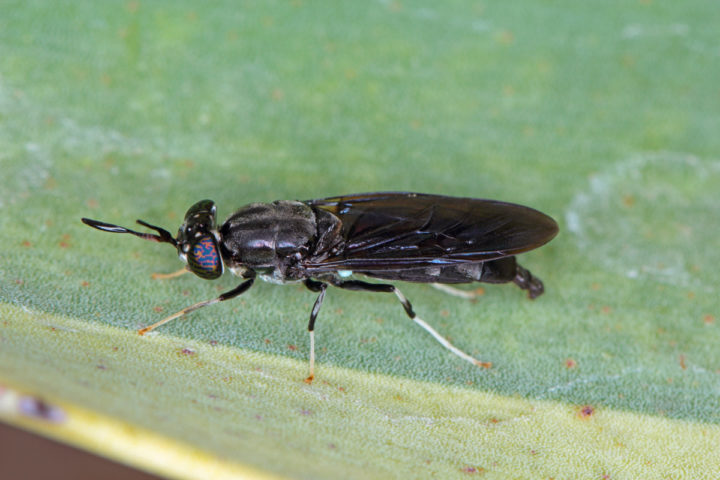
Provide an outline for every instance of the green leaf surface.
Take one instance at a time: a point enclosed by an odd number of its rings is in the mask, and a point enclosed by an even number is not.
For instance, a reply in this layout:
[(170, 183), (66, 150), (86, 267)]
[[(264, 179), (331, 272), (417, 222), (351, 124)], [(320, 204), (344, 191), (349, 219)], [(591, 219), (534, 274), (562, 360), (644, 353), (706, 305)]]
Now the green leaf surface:
[[(400, 2), (225, 2), (203, 5), (190, 2), (1, 2), (0, 6), (0, 352), (0, 381), (200, 449), (223, 461), (276, 475), (301, 478), (463, 476), (479, 472), (491, 478), (700, 478), (720, 469), (711, 448), (720, 424), (719, 194), (720, 190), (720, 50), (715, 29), (720, 15), (714, 2), (515, 2), (511, 4)], [(382, 190), (404, 190), (499, 199), (533, 206), (557, 218), (562, 232), (550, 245), (521, 256), (522, 264), (545, 282), (546, 294), (531, 302), (514, 285), (490, 285), (476, 302), (457, 299), (423, 285), (401, 285), (420, 316), (466, 351), (494, 364), (491, 370), (478, 369), (454, 357), (408, 320), (394, 296), (330, 290), (317, 323), (318, 382), (303, 384), (308, 354), (307, 319), (315, 296), (302, 287), (260, 284), (238, 299), (193, 313), (142, 338), (134, 330), (238, 284), (230, 275), (212, 283), (187, 275), (163, 282), (149, 275), (180, 268), (171, 247), (91, 230), (78, 221), (85, 216), (131, 227), (136, 217), (175, 231), (189, 205), (204, 197), (216, 200), (220, 219), (246, 203)]]

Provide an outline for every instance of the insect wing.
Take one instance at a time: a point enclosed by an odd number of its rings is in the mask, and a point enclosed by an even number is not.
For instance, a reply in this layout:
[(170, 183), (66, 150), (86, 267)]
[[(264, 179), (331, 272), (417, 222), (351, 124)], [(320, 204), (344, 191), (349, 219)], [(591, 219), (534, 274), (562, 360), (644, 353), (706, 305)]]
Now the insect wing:
[(319, 271), (339, 269), (360, 270), (388, 270), (486, 261), (521, 253), (538, 247), (548, 242), (557, 234), (558, 226), (552, 218), (530, 207), (490, 200), (398, 192), (358, 194), (307, 201), (308, 205), (326, 210), (340, 218), (345, 246), (339, 253), (320, 262), (307, 264), (306, 268)]

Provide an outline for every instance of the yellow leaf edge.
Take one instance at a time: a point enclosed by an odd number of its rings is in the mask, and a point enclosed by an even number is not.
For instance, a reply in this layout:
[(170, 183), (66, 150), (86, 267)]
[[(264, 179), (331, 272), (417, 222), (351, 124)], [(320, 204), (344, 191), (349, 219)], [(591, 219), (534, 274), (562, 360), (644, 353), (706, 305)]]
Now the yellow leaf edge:
[[(278, 394), (277, 405), (267, 405), (267, 409), (284, 409), (287, 402), (279, 392), (289, 390), (288, 399), (306, 395), (318, 400), (315, 410), (326, 404), (337, 416), (327, 420), (336, 428), (332, 433), (347, 440), (345, 431), (360, 444), (387, 437), (404, 450), (412, 449), (416, 438), (419, 445), (436, 444), (441, 457), (457, 452), (457, 466), (447, 457), (430, 464), (439, 471), (449, 468), (459, 474), (494, 471), (518, 477), (593, 478), (712, 478), (712, 472), (720, 472), (720, 456), (716, 455), (720, 439), (720, 426), (610, 409), (606, 407), (529, 399), (324, 365), (317, 372), (323, 379), (308, 386), (301, 381), (307, 363), (279, 356), (250, 352), (245, 355), (242, 350), (163, 335), (145, 339), (130, 331), (5, 304), (0, 305), (2, 324), (0, 347), (0, 420), (137, 467), (173, 478), (282, 478), (258, 466), (235, 462), (219, 454), (81, 406), (73, 399), (57, 398), (3, 372), (8, 343), (18, 339), (17, 331), (33, 332), (34, 338), (50, 333), (56, 343), (58, 332), (79, 343), (95, 341), (109, 335), (123, 345), (122, 355), (135, 355), (129, 348), (154, 352), (164, 361), (174, 358), (186, 363), (177, 350), (190, 349), (203, 359), (201, 368), (216, 369), (232, 360), (234, 370), (256, 382), (265, 380), (276, 385), (267, 389), (268, 395)], [(61, 421), (50, 421), (20, 413), (15, 402), (22, 395), (39, 398), (63, 412)], [(364, 431), (366, 422), (374, 426)], [(237, 389), (232, 383), (223, 388)]]

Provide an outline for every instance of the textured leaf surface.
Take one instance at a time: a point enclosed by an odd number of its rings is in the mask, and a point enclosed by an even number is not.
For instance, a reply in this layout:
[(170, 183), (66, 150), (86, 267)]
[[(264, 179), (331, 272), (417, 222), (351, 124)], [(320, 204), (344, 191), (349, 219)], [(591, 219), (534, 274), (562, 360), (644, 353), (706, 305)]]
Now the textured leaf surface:
[[(202, 8), (192, 2), (112, 3), (4, 2), (0, 19), (0, 316), (0, 381), (202, 450), (224, 461), (275, 474), (313, 478), (487, 474), (502, 477), (650, 478), (699, 477), (719, 468), (711, 452), (720, 421), (719, 197), (720, 185), (720, 103), (716, 83), (720, 66), (713, 2), (524, 2), (505, 5), (363, 3), (225, 3)], [(546, 294), (532, 303), (514, 286), (488, 286), (477, 302), (462, 301), (419, 284), (402, 287), (420, 315), (461, 347), (495, 365), (490, 371), (465, 366), (409, 321), (392, 297), (330, 290), (317, 325), (319, 382), (303, 384), (308, 350), (305, 326), (315, 296), (301, 287), (260, 284), (239, 299), (199, 311), (142, 339), (133, 330), (238, 284), (229, 276), (212, 283), (188, 276), (166, 281), (151, 280), (151, 272), (171, 272), (179, 267), (171, 247), (92, 230), (78, 222), (82, 215), (131, 227), (136, 217), (175, 231), (185, 210), (202, 197), (216, 200), (221, 218), (245, 203), (286, 198), (302, 199), (373, 190), (405, 190), (492, 198), (530, 205), (556, 217), (562, 232), (550, 245), (522, 256), (520, 261), (546, 283)], [(123, 456), (123, 449), (107, 447), (106, 454)]]

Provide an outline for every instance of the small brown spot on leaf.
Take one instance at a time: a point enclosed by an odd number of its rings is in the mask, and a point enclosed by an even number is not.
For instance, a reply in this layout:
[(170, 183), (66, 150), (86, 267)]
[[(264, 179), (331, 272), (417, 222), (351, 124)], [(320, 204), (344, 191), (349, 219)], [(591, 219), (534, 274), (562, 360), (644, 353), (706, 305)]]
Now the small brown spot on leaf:
[(679, 364), (681, 368), (681, 369), (686, 370), (687, 368), (686, 361), (686, 357), (684, 354), (680, 354), (682, 355), (679, 355)]
[(285, 94), (283, 90), (278, 88), (272, 90), (271, 96), (274, 101), (279, 101), (283, 99)]
[(69, 234), (63, 234), (59, 243), (60, 248), (69, 248), (70, 246), (70, 238), (71, 238)]
[(514, 41), (514, 34), (508, 30), (504, 30), (495, 35), (495, 41), (503, 45), (511, 45)]
[(703, 316), (703, 320), (704, 324), (709, 325), (713, 324), (715, 322), (715, 318), (713, 315), (707, 314)]
[(296, 351), (297, 350), (297, 346), (293, 344), (288, 344), (287, 348), (292, 351)]
[(392, 1), (389, 5), (389, 9), (394, 12), (396, 12), (401, 11), (403, 7), (401, 2), (397, 1)]
[(577, 362), (572, 358), (567, 358), (564, 363), (565, 367), (569, 369), (572, 369), (576, 367), (577, 366)]
[(485, 469), (481, 467), (470, 466), (466, 466), (461, 469), (462, 474), (463, 473), (476, 475), (474, 474), (479, 474), (481, 475), (485, 473)]
[(180, 352), (181, 354), (191, 356), (196, 354), (197, 353), (193, 350), (189, 348), (186, 347), (180, 350)]
[(165, 309), (161, 306), (156, 306), (152, 308), (154, 309), (153, 310), (158, 313), (162, 312)]
[(87, 281), (82, 281), (81, 284), (82, 287), (87, 287), (91, 284)]
[(21, 244), (21, 246), (28, 248), (32, 246), (31, 242), (27, 240), (24, 240)]
[(578, 416), (584, 419), (588, 418), (594, 415), (595, 411), (594, 407), (590, 405), (584, 405), (586, 406), (582, 406), (578, 412)]

